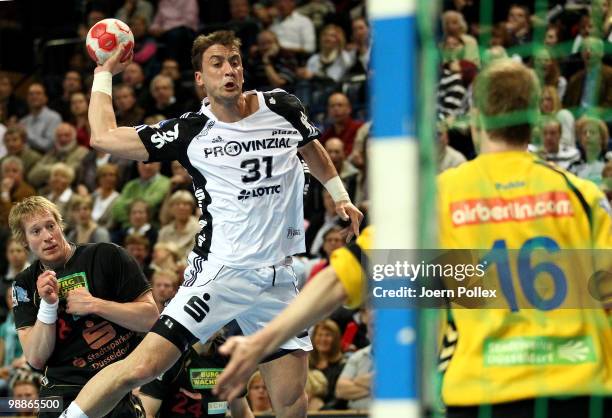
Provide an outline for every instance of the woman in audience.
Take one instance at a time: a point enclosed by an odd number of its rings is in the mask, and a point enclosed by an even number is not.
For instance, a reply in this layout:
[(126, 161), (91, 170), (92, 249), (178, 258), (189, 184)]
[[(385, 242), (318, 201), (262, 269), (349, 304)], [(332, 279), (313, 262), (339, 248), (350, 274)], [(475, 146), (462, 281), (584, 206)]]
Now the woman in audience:
[(478, 66), (480, 66), (480, 59), (478, 45), (476, 39), (467, 33), (467, 24), (462, 14), (455, 11), (446, 11), (442, 16), (443, 41), (443, 45), (446, 45), (449, 37), (454, 37), (463, 47), (463, 51), (462, 56), (458, 59), (464, 59), (472, 62)]
[(71, 209), (74, 226), (67, 235), (68, 240), (77, 244), (97, 243), (104, 242), (110, 242), (110, 235), (107, 229), (97, 224), (92, 218), (93, 199), (88, 196), (77, 196), (72, 199)]
[(310, 280), (320, 271), (329, 265), (329, 258), (332, 252), (337, 249), (343, 246), (345, 242), (342, 235), (342, 228), (338, 226), (333, 226), (323, 234), (323, 240), (322, 251), (324, 254), (324, 258), (314, 265), (310, 271), (309, 275), (308, 280)]
[(172, 177), (170, 179), (171, 184), (168, 193), (161, 206), (159, 217), (160, 225), (163, 226), (167, 225), (172, 219), (169, 203), (171, 197), (177, 190), (184, 190), (191, 192), (193, 189), (192, 179), (187, 171), (177, 160), (171, 162)]
[(344, 31), (338, 25), (329, 24), (324, 27), (320, 33), (319, 52), (311, 56), (308, 60), (305, 68), (298, 69), (298, 76), (303, 79), (311, 79), (315, 77), (320, 78), (333, 80), (335, 82), (341, 81), (347, 71), (353, 64), (353, 58), (349, 52), (344, 49), (346, 42)]
[(579, 143), (582, 156), (581, 161), (571, 166), (567, 169), (580, 177), (590, 180), (599, 185), (603, 183), (602, 173), (605, 165), (609, 158), (607, 154), (607, 148), (609, 137), (609, 132), (605, 123), (600, 119), (589, 116), (583, 116), (576, 122), (576, 133)]
[(74, 180), (75, 174), (73, 169), (65, 163), (58, 162), (52, 165), (48, 184), (49, 192), (45, 197), (57, 206), (64, 219), (69, 219), (68, 209), (74, 194), (70, 186)]
[(180, 259), (186, 259), (195, 243), (195, 236), (201, 229), (197, 219), (193, 214), (195, 209), (195, 200), (192, 194), (184, 190), (179, 190), (172, 195), (169, 202), (170, 210), (173, 220), (172, 222), (162, 228), (159, 233), (158, 242), (171, 242), (176, 245)]
[(345, 364), (345, 360), (341, 350), (341, 333), (337, 324), (332, 319), (327, 319), (318, 323), (314, 328), (312, 341), (313, 343), (313, 349), (309, 354), (309, 368), (321, 371), (327, 379), (328, 383), (328, 389), (326, 394), (323, 398), (326, 408), (333, 408), (336, 404), (336, 400), (334, 394), (336, 382)]
[(119, 245), (125, 245), (124, 242), (127, 236), (134, 235), (140, 235), (146, 237), (149, 243), (149, 249), (156, 244), (158, 237), (158, 231), (150, 222), (150, 217), (151, 213), (150, 208), (147, 202), (141, 199), (134, 199), (129, 207), (129, 212), (128, 219), (130, 224), (126, 227), (121, 229), (114, 234), (112, 241)]
[(70, 123), (75, 127), (77, 134), (77, 140), (78, 144), (90, 148), (90, 129), (88, 119), (88, 100), (84, 93), (80, 92), (75, 92), (70, 97), (70, 105), (71, 119)]
[(247, 399), (250, 407), (253, 413), (271, 413), (272, 409), (271, 402), (263, 379), (259, 370), (252, 375), (247, 384)]
[(567, 80), (562, 76), (558, 62), (553, 58), (549, 49), (545, 48), (540, 48), (534, 55), (534, 68), (542, 86), (552, 86), (557, 88), (559, 100), (562, 100), (567, 87)]
[(179, 255), (176, 246), (171, 242), (157, 242), (153, 248), (152, 261), (150, 265), (151, 269), (158, 271), (166, 270), (177, 271), (177, 263), (182, 262), (179, 258)]
[(568, 147), (576, 147), (575, 130), (575, 119), (571, 112), (562, 108), (561, 102), (558, 93), (557, 86), (545, 85), (542, 89), (540, 108), (543, 115), (549, 115), (555, 117), (560, 122), (562, 130), (561, 135), (561, 145)]
[(308, 371), (305, 389), (308, 399), (308, 411), (317, 411), (322, 409), (325, 405), (324, 398), (328, 392), (328, 387), (329, 385), (326, 377), (320, 370), (312, 369)]
[(97, 168), (96, 174), (98, 187), (92, 195), (93, 203), (92, 214), (91, 214), (93, 221), (109, 230), (114, 226), (111, 210), (114, 201), (119, 195), (116, 189), (117, 181), (119, 173), (118, 166), (114, 164), (103, 164)]

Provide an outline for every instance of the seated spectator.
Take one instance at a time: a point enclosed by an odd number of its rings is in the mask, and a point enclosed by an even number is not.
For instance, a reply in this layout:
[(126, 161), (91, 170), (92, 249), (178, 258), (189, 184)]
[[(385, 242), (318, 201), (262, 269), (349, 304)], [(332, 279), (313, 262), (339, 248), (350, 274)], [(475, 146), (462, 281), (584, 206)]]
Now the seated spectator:
[(341, 81), (347, 72), (354, 64), (353, 57), (349, 52), (344, 49), (346, 42), (344, 31), (338, 25), (329, 24), (324, 27), (320, 33), (319, 52), (311, 56), (306, 63), (306, 67), (298, 70), (298, 77), (309, 80), (314, 78), (323, 79), (330, 79), (337, 83)]
[(340, 339), (341, 335), (338, 325), (330, 319), (326, 319), (316, 324), (313, 331), (312, 338), (313, 349), (309, 354), (309, 368), (321, 371), (325, 376), (328, 382), (328, 389), (323, 399), (327, 409), (333, 409), (336, 405), (334, 392), (338, 378), (346, 362), (341, 350), (341, 343)]
[(105, 164), (115, 164), (117, 171), (114, 186), (119, 191), (131, 177), (134, 166), (134, 161), (123, 159), (96, 149), (91, 149), (85, 156), (77, 170), (76, 185), (77, 183), (77, 191), (81, 194), (88, 194), (94, 191), (98, 186), (98, 168)]
[(186, 260), (195, 243), (195, 237), (201, 228), (196, 217), (193, 215), (196, 207), (195, 199), (191, 193), (183, 190), (179, 190), (172, 195), (169, 202), (170, 211), (173, 221), (159, 230), (158, 242), (171, 242), (175, 244), (179, 255), (179, 259)]
[(345, 242), (342, 232), (342, 228), (338, 226), (333, 226), (323, 234), (323, 239), (322, 252), (324, 257), (311, 268), (308, 280), (310, 280), (316, 276), (316, 274), (329, 265), (329, 258), (334, 250), (342, 247)]
[(282, 48), (293, 52), (297, 54), (308, 55), (315, 52), (316, 44), (316, 36), (314, 26), (311, 20), (297, 12), (295, 0), (275, 0), (275, 4), (278, 15), (274, 20), (269, 29), (277, 35), (280, 44)]
[(89, 105), (86, 95), (80, 92), (78, 92), (71, 95), (70, 102), (70, 117), (69, 119), (71, 124), (75, 127), (77, 143), (83, 147), (90, 148), (90, 135), (91, 135), (88, 118), (88, 105)]
[(156, 75), (150, 83), (150, 90), (153, 100), (145, 110), (145, 116), (150, 116), (160, 114), (164, 115), (167, 119), (174, 118), (178, 118), (183, 112), (183, 108), (181, 104), (177, 102), (176, 98), (174, 95), (174, 85), (172, 79), (163, 75)]
[(308, 18), (312, 21), (316, 33), (319, 33), (330, 17), (336, 13), (335, 5), (329, 0), (309, 0), (302, 2), (301, 6), (296, 9), (298, 13)]
[(113, 237), (113, 242), (119, 245), (125, 245), (125, 240), (127, 236), (140, 235), (144, 236), (148, 239), (149, 247), (156, 244), (158, 237), (158, 230), (150, 224), (151, 214), (151, 210), (147, 201), (141, 198), (135, 198), (129, 206), (129, 223), (124, 227), (118, 230)]
[(505, 26), (510, 38), (510, 42), (508, 46), (524, 45), (532, 41), (532, 37), (531, 16), (528, 7), (520, 4), (512, 4), (509, 9), (507, 19)]
[(26, 115), (28, 111), (26, 103), (24, 102), (15, 95), (13, 91), (13, 83), (7, 74), (0, 74), (0, 123), (15, 122)]
[(8, 388), (8, 382), (13, 368), (18, 364), (23, 364), (23, 349), (20, 343), (15, 326), (14, 317), (12, 310), (13, 306), (13, 292), (11, 287), (7, 287), (2, 295), (8, 308), (6, 319), (0, 326), (0, 391), (5, 392)]
[(93, 200), (92, 215), (92, 219), (99, 225), (104, 227), (109, 230), (114, 227), (114, 220), (112, 217), (111, 209), (115, 200), (120, 196), (116, 189), (119, 172), (117, 165), (111, 163), (107, 163), (99, 166), (96, 173), (98, 187), (91, 195)]
[(62, 120), (67, 121), (71, 119), (71, 96), (75, 93), (82, 93), (83, 89), (82, 76), (76, 71), (69, 70), (65, 73), (62, 84), (62, 95), (49, 103), (49, 107), (60, 114)]
[(52, 110), (47, 107), (48, 98), (46, 94), (44, 86), (40, 83), (33, 83), (28, 87), (27, 102), (29, 112), (26, 116), (20, 119), (20, 123), (24, 126), (27, 132), (28, 140), (28, 144), (36, 150), (43, 153), (52, 149), (54, 142), (54, 137), (57, 127), (62, 121), (60, 114)]
[(149, 29), (150, 33), (162, 43), (166, 45), (165, 52), (166, 56), (176, 59), (183, 67), (187, 67), (190, 60), (190, 51), (194, 38), (195, 34), (198, 30), (199, 20), (199, 8), (197, 0), (160, 0), (157, 6), (157, 10)]
[[(28, 258), (28, 253), (25, 247), (18, 241), (13, 238), (9, 238), (6, 244), (6, 251), (5, 255), (8, 263), (8, 268), (5, 274), (0, 281), (0, 295), (6, 294), (6, 290), (11, 288), (16, 275), (22, 271), (30, 265)], [(5, 321), (9, 308), (5, 299), (0, 298), (0, 323)]]
[(146, 76), (151, 76), (157, 73), (159, 68), (159, 64), (156, 58), (156, 53), (158, 49), (157, 43), (154, 38), (148, 35), (148, 24), (146, 19), (141, 16), (135, 16), (130, 19), (129, 24), (134, 37), (134, 52), (133, 61), (139, 64), (143, 69)]
[(543, 115), (552, 116), (556, 118), (560, 123), (562, 128), (561, 139), (561, 145), (568, 147), (576, 147), (575, 130), (575, 120), (573, 115), (569, 110), (561, 108), (561, 102), (558, 95), (558, 89), (553, 86), (543, 86), (541, 97), (540, 110)]
[(128, 253), (135, 259), (143, 272), (146, 278), (150, 280), (152, 277), (153, 271), (149, 268), (150, 248), (150, 244), (147, 238), (139, 234), (133, 234), (126, 237), (123, 245)]
[(247, 384), (247, 401), (253, 413), (269, 413), (273, 412), (271, 403), (265, 383), (259, 370), (252, 375)]
[(176, 245), (170, 242), (157, 242), (153, 248), (152, 260), (150, 266), (154, 271), (165, 270), (177, 271), (178, 263), (182, 263), (186, 260), (181, 260)]
[(561, 145), (561, 132), (562, 128), (560, 123), (557, 119), (550, 117), (545, 119), (541, 125), (542, 137), (543, 141), (542, 148), (539, 152), (540, 157), (547, 161), (552, 162), (564, 169), (568, 169), (573, 164), (577, 163), (580, 159), (580, 153), (576, 147), (569, 147), (565, 145)]
[(152, 294), (156, 304), (160, 313), (164, 310), (166, 303), (175, 296), (179, 286), (179, 278), (174, 270), (156, 270), (152, 275), (151, 280)]
[(437, 172), (440, 173), (448, 169), (456, 167), (467, 161), (464, 155), (449, 145), (448, 125), (444, 122), (439, 122), (437, 132), (438, 140), (438, 167)]
[(322, 196), (324, 212), (315, 214), (311, 222), (306, 231), (306, 235), (305, 236), (307, 249), (310, 255), (314, 257), (318, 257), (322, 248), (324, 242), (323, 237), (326, 231), (335, 226), (339, 226), (341, 219), (337, 214), (335, 208), (335, 204), (328, 191), (323, 189)]
[(133, 87), (127, 84), (122, 84), (114, 88), (113, 97), (114, 101), (117, 126), (135, 126), (143, 123), (144, 116), (144, 109), (137, 104), (137, 99), (134, 93)]
[(371, 50), (371, 40), (369, 24), (365, 18), (360, 17), (352, 20), (352, 40), (351, 44), (347, 45), (347, 49), (352, 53), (353, 68), (352, 66), (348, 71), (349, 74), (354, 75), (362, 74), (369, 75)]
[[(373, 359), (371, 345), (357, 351), (350, 356), (345, 365), (337, 381), (335, 392), (336, 398), (347, 400), (349, 409), (360, 410), (366, 410), (369, 408), (372, 398)], [(371, 316), (370, 314), (369, 332), (371, 332)], [(371, 333), (368, 335), (371, 340)]]
[(612, 107), (612, 67), (603, 64), (602, 60), (604, 52), (604, 45), (601, 39), (591, 37), (584, 40), (581, 47), (581, 53), (582, 59), (585, 65), (585, 69), (579, 71), (570, 78), (565, 96), (563, 101), (564, 107), (569, 108), (579, 107), (582, 111), (594, 107), (604, 108), (603, 109)]
[[(181, 71), (179, 63), (175, 59), (167, 58), (162, 61), (161, 66), (160, 74), (171, 78), (173, 82), (175, 96), (178, 102), (185, 103), (192, 98), (193, 94), (190, 88), (182, 87)], [(193, 108), (185, 106), (183, 107), (188, 110)], [(196, 110), (199, 106), (195, 108)]]
[(555, 25), (549, 25), (546, 30), (544, 37), (544, 45), (549, 48), (552, 48), (559, 44), (560, 39), (559, 32), (559, 27)]
[(93, 201), (91, 197), (87, 196), (76, 196), (72, 199), (70, 211), (71, 210), (73, 228), (68, 232), (66, 236), (69, 241), (78, 244), (82, 244), (106, 242), (110, 242), (110, 235), (107, 229), (97, 224), (92, 218)]
[(282, 88), (292, 92), (296, 77), (295, 71), (297, 66), (297, 62), (293, 53), (281, 49), (275, 33), (268, 30), (262, 30), (257, 37), (257, 46), (256, 50), (249, 59), (247, 65), (247, 69), (248, 85), (254, 89), (265, 90), (271, 90), (275, 88)]
[(571, 54), (575, 54), (580, 52), (583, 41), (590, 36), (595, 36), (593, 32), (594, 28), (592, 21), (591, 16), (587, 14), (581, 16), (579, 21), (578, 28), (578, 32), (576, 36), (573, 41), (571, 49)]
[(308, 411), (319, 411), (325, 406), (324, 397), (327, 396), (329, 384), (324, 374), (320, 370), (312, 369), (308, 371), (305, 390), (308, 400)]
[(552, 57), (550, 50), (545, 48), (540, 48), (534, 55), (534, 68), (539, 79), (541, 86), (554, 86), (558, 91), (559, 98), (562, 99), (565, 93), (567, 86), (567, 80), (561, 74), (558, 62), (554, 59)]
[(57, 162), (50, 167), (50, 175), (48, 183), (48, 193), (45, 197), (56, 205), (63, 219), (70, 219), (69, 214), (69, 210), (70, 204), (74, 195), (73, 191), (70, 187), (73, 181), (75, 176), (73, 168), (62, 162)]
[(325, 143), (325, 148), (338, 174), (342, 180), (352, 202), (355, 202), (360, 200), (356, 195), (363, 196), (363, 191), (357, 189), (362, 184), (361, 179), (361, 172), (353, 166), (353, 164), (346, 160), (346, 155), (344, 149), (344, 143), (338, 138), (330, 138)]
[(332, 123), (323, 133), (320, 140), (323, 143), (332, 137), (336, 137), (342, 140), (346, 154), (351, 154), (357, 130), (363, 125), (363, 122), (353, 119), (351, 115), (352, 109), (351, 105), (347, 97), (342, 93), (333, 93), (328, 100), (328, 117), (331, 119)]
[(600, 119), (593, 117), (582, 116), (576, 123), (576, 132), (582, 156), (580, 161), (571, 165), (569, 170), (578, 176), (592, 181), (598, 185), (602, 185), (602, 171), (608, 159), (606, 154), (609, 137), (609, 132), (605, 123)]
[(3, 142), (6, 148), (7, 155), (0, 159), (0, 165), (3, 160), (9, 156), (13, 156), (21, 159), (24, 169), (24, 173), (28, 173), (37, 162), (42, 158), (41, 154), (29, 147), (27, 143), (27, 134), (24, 128), (18, 124), (8, 128), (4, 135)]
[(157, 211), (166, 194), (170, 187), (170, 180), (159, 173), (160, 167), (160, 163), (154, 163), (146, 164), (143, 162), (137, 162), (139, 177), (126, 183), (114, 205), (112, 211), (114, 220), (123, 226), (128, 223), (128, 210), (129, 206), (134, 199), (139, 198), (145, 200), (151, 209), (152, 213), (152, 220), (157, 215)]
[(125, 0), (125, 3), (116, 11), (115, 18), (116, 18), (124, 22), (129, 22), (135, 17), (139, 17), (144, 19), (147, 26), (151, 23), (153, 16), (153, 6), (149, 1), (145, 0)]
[(28, 181), (35, 188), (39, 189), (45, 185), (50, 177), (50, 172), (53, 165), (59, 162), (64, 163), (72, 169), (73, 175), (78, 169), (84, 157), (88, 152), (87, 148), (78, 145), (76, 138), (76, 131), (74, 127), (67, 123), (61, 123), (57, 128), (55, 134), (54, 146), (40, 159), (28, 174)]
[(36, 194), (34, 188), (25, 181), (23, 177), (24, 176), (23, 165), (20, 159), (14, 156), (8, 156), (2, 160), (0, 167), (2, 177), (0, 185), (0, 226), (8, 229), (8, 218), (10, 211), (14, 204), (26, 198)]
[(143, 107), (151, 100), (149, 91), (145, 82), (145, 76), (142, 67), (137, 63), (131, 62), (122, 73), (122, 82), (123, 84), (131, 87), (136, 98), (137, 104), (141, 107)]
[(467, 33), (468, 28), (465, 19), (461, 13), (449, 10), (443, 13), (442, 18), (443, 39), (446, 41), (450, 37), (456, 38), (463, 47), (463, 51), (459, 59), (469, 60), (478, 66), (480, 66), (480, 59), (477, 40)]
[(193, 190), (193, 185), (191, 177), (187, 171), (177, 160), (171, 162), (172, 177), (170, 179), (171, 184), (168, 193), (164, 199), (160, 212), (159, 218), (161, 226), (164, 226), (170, 222), (172, 218), (170, 211), (169, 202), (172, 195), (179, 190), (185, 190), (191, 193)]

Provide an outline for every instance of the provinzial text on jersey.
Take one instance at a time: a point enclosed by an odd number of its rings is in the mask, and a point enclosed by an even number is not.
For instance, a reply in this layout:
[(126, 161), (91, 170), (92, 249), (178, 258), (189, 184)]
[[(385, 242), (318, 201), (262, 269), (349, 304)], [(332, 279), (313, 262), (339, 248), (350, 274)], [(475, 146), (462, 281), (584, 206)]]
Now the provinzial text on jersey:
[(245, 142), (231, 141), (222, 146), (206, 147), (203, 148), (205, 158), (225, 156), (225, 155), (234, 157), (239, 155), (244, 152), (249, 152), (258, 151), (264, 149), (271, 149), (290, 148), (290, 138), (286, 138), (282, 137), (278, 138), (269, 138)]

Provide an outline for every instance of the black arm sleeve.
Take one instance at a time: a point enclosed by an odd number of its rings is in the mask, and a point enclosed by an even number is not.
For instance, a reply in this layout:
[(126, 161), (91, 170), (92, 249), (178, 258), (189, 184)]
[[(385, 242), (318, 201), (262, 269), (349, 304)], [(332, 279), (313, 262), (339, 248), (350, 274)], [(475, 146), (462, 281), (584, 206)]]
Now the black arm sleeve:
[(308, 118), (301, 102), (297, 97), (281, 89), (277, 89), (263, 94), (267, 105), (270, 109), (290, 122), (292, 126), (300, 132), (302, 139), (298, 144), (298, 148), (303, 146), (312, 141), (320, 138), (321, 133)]
[(34, 303), (36, 294), (35, 283), (31, 269), (29, 268), (16, 276), (12, 289), (12, 298), (15, 327), (17, 329), (33, 326), (35, 324), (38, 311), (38, 306)]
[(190, 112), (183, 115), (179, 118), (166, 120), (162, 121), (153, 126), (145, 125), (134, 126), (149, 155), (148, 162), (182, 160), (190, 143), (206, 126), (210, 127), (215, 122), (210, 120), (205, 115)]

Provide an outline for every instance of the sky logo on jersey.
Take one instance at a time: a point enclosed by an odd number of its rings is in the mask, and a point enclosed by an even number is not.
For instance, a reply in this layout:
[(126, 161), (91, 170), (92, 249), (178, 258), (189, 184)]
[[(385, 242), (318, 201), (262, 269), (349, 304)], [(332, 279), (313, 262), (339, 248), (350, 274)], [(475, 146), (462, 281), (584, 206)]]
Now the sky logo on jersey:
[(520, 196), (510, 199), (494, 198), (474, 199), (451, 203), (450, 208), (453, 225), (457, 227), (468, 225), (491, 223), (515, 222), (528, 221), (545, 217), (557, 217), (570, 216), (574, 214), (569, 196), (566, 192), (554, 191), (533, 195)]
[(151, 136), (151, 140), (156, 148), (160, 149), (167, 143), (173, 142), (174, 140), (178, 139), (179, 131), (179, 126), (177, 122), (172, 131), (162, 132), (158, 132)]
[(272, 186), (267, 186), (259, 187), (254, 189), (248, 190), (245, 189), (241, 190), (237, 198), (241, 201), (246, 200), (252, 197), (254, 198), (259, 197), (270, 195), (280, 194), (281, 186), (279, 185), (274, 185)]
[(278, 138), (269, 138), (245, 142), (229, 141), (224, 146), (204, 147), (203, 149), (205, 158), (214, 157), (230, 156), (233, 157), (237, 156), (244, 152), (249, 152), (270, 149), (290, 148), (290, 138), (283, 138), (285, 137)]

